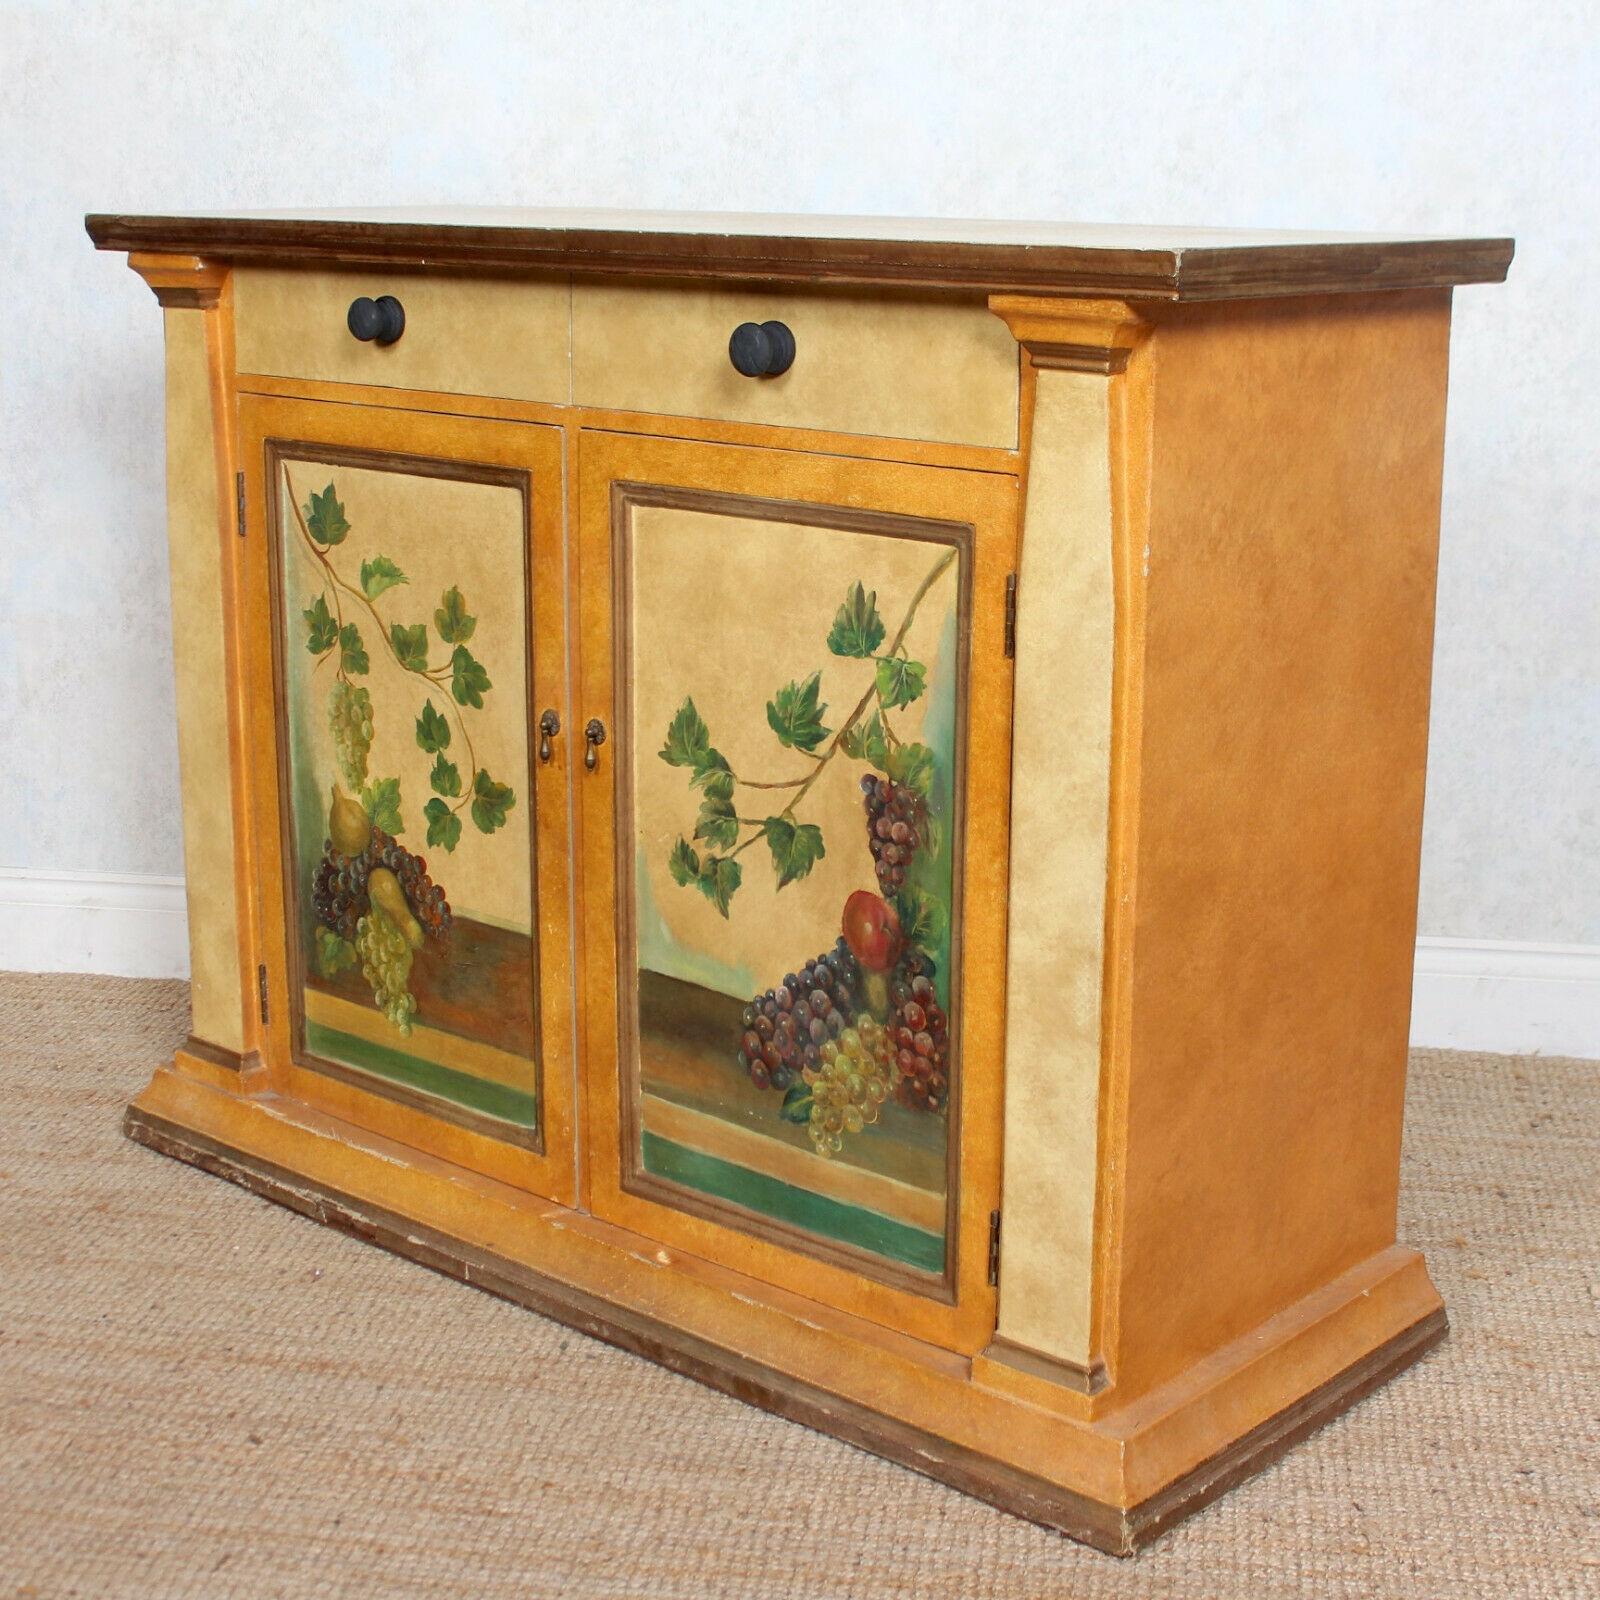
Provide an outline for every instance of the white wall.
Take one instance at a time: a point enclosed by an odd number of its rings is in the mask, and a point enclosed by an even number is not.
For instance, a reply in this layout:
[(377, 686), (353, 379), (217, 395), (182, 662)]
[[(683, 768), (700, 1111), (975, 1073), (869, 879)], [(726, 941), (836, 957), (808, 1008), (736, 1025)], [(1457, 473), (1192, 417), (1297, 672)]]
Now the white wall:
[(1422, 896), (1423, 932), (1463, 940), (1600, 947), (1600, 541), (1596, 539), (1596, 151), (1600, 151), (1600, 26), (1594, 4), (1359, 3), (1315, 8), (1289, 0), (1220, 5), (743, 3), (333, 3), (0, 3), (0, 198), (5, 288), (0, 340), (0, 549), (8, 621), (0, 630), (0, 866), (40, 873), (169, 877), (181, 871), (163, 534), (159, 318), (149, 291), (113, 257), (93, 254), (80, 225), (84, 211), (454, 202), (1010, 216), (1221, 225), (1515, 233), (1519, 251), (1507, 286), (1458, 292), (1448, 443), (1434, 727)]

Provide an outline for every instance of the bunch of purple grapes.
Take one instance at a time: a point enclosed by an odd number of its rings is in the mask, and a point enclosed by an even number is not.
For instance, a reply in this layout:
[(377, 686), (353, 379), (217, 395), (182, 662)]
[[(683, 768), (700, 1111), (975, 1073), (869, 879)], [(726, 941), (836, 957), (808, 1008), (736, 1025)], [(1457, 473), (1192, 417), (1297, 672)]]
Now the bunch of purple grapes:
[(938, 1000), (931, 975), (932, 963), (918, 952), (909, 950), (895, 971), (889, 990), (891, 1010), (889, 1034), (900, 1076), (897, 1096), (907, 1107), (938, 1113), (947, 1104), (949, 1089), (948, 1065), (949, 1019)]
[(312, 887), (313, 906), (318, 920), (345, 940), (354, 942), (357, 922), (366, 913), (369, 903), (367, 882), (370, 866), (367, 856), (347, 857), (336, 851), (329, 840), (314, 872)]
[(381, 866), (393, 872), (400, 883), (412, 913), (426, 933), (436, 940), (445, 940), (454, 924), (451, 909), (442, 887), (431, 880), (424, 857), (415, 854), (376, 827), (364, 853), (349, 858), (335, 850), (332, 840), (326, 840), (324, 852), (313, 874), (312, 891), (313, 908), (319, 921), (346, 940), (354, 941), (359, 920), (370, 910), (368, 882), (371, 871)]
[(869, 847), (882, 891), (890, 895), (903, 886), (907, 871), (924, 836), (925, 810), (923, 802), (914, 791), (888, 778), (869, 773), (860, 779), (865, 804)]
[(789, 1089), (800, 1077), (802, 1067), (819, 1067), (822, 1044), (843, 1034), (859, 1009), (860, 967), (842, 937), (831, 950), (804, 964), (798, 972), (786, 974), (781, 984), (752, 998), (740, 1017), (743, 1027), (737, 1061), (757, 1088)]

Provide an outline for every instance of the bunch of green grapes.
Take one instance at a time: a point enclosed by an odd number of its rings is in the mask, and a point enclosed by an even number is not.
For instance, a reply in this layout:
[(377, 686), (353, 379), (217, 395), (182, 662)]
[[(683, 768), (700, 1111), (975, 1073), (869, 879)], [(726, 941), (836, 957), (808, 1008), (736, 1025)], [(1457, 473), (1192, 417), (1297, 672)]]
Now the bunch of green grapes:
[(813, 1092), (807, 1132), (818, 1155), (829, 1156), (841, 1150), (844, 1137), (878, 1121), (882, 1105), (892, 1092), (896, 1077), (891, 1046), (883, 1026), (869, 1013), (861, 1014), (835, 1038), (828, 1038), (819, 1045), (819, 1065), (802, 1067), (802, 1076)]
[(368, 754), (373, 734), (372, 708), (368, 689), (337, 679), (330, 692), (328, 704), (330, 730), (333, 737), (338, 765), (348, 788), (358, 792), (365, 781), (368, 769)]
[(403, 1035), (410, 1035), (417, 1003), (408, 986), (413, 952), (401, 929), (381, 907), (373, 905), (357, 922), (355, 944), (364, 977), (372, 989), (376, 1003), (392, 1025)]

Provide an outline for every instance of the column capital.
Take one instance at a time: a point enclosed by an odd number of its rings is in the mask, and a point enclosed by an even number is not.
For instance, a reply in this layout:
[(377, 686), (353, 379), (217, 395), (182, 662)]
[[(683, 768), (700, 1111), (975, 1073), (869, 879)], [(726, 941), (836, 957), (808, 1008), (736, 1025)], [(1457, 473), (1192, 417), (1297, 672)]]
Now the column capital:
[(128, 254), (128, 266), (143, 278), (163, 308), (210, 309), (217, 304), (229, 271), (229, 266), (196, 256), (135, 251)]
[(1147, 335), (1150, 325), (1128, 302), (1045, 296), (991, 295), (988, 308), (1005, 322), (1020, 345), (1026, 350), (1034, 367), (1110, 375), (1125, 370), (1130, 352)]

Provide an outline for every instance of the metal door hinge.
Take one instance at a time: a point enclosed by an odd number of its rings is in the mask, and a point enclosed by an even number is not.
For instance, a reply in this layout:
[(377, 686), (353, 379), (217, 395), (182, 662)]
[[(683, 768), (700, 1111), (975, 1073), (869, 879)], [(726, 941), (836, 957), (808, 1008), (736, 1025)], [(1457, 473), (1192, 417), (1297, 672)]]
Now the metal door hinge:
[(998, 1286), (999, 1270), (1001, 1214), (999, 1210), (991, 1211), (988, 1250), (987, 1281), (990, 1286)]
[(238, 471), (236, 475), (236, 510), (237, 532), (240, 537), (246, 537), (246, 492), (245, 475), (243, 471)]
[(1007, 576), (1006, 589), (1004, 631), (1004, 654), (1007, 659), (1014, 658), (1015, 652), (1017, 586), (1017, 577), (1014, 572)]
[(263, 1027), (269, 1023), (268, 975), (265, 964), (260, 964), (257, 970), (258, 993), (260, 1021)]

